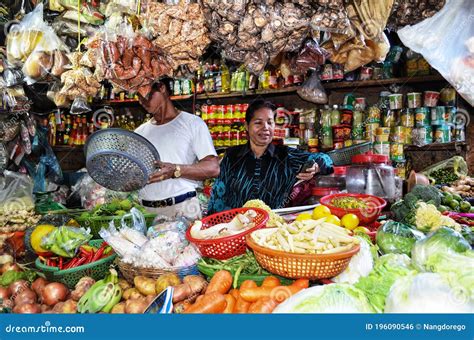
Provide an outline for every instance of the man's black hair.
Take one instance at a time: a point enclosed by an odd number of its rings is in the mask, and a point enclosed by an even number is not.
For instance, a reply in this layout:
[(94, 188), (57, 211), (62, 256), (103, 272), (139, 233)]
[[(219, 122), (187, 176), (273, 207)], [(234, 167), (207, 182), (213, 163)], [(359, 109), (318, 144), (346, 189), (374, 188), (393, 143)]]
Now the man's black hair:
[(166, 89), (169, 96), (171, 96), (173, 93), (173, 88), (172, 90), (173, 82), (173, 78), (165, 77), (167, 78), (162, 78), (158, 81), (153, 83), (151, 93), (152, 93), (159, 90), (161, 86), (165, 86)]
[(267, 108), (275, 112), (276, 108), (276, 107), (272, 102), (259, 99), (251, 103), (247, 109), (245, 119), (248, 125), (254, 116), (255, 112), (263, 108)]

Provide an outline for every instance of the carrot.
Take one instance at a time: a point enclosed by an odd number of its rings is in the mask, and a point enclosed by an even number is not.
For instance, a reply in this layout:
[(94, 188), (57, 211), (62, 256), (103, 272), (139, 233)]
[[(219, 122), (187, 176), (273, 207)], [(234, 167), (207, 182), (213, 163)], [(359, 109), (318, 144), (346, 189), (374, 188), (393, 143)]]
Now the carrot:
[(280, 286), (281, 284), (280, 280), (277, 277), (273, 276), (267, 276), (263, 281), (261, 285), (261, 287), (273, 287)]
[(307, 279), (296, 279), (291, 285), (291, 286), (302, 287), (300, 288), (305, 289), (309, 287), (309, 280)]
[(236, 301), (235, 297), (230, 294), (226, 294), (225, 297), (227, 304), (225, 309), (223, 313), (226, 314), (232, 313), (234, 309), (235, 303), (236, 305)]
[(207, 288), (206, 293), (207, 294), (215, 292), (217, 292), (221, 294), (226, 294), (229, 290), (231, 287), (233, 280), (233, 278), (230, 272), (225, 270), (221, 270), (217, 272), (216, 272), (212, 278)]
[(240, 293), (241, 297), (245, 300), (249, 302), (254, 302), (263, 297), (270, 297), (271, 293), (274, 288), (272, 287), (265, 287), (261, 286), (263, 287), (247, 288), (241, 288)]
[(247, 313), (251, 303), (246, 301), (241, 297), (239, 296), (236, 301), (233, 311), (233, 313), (242, 314), (243, 314)]
[(284, 301), (289, 298), (303, 289), (303, 288), (295, 286), (290, 285), (288, 286), (279, 286), (272, 288), (272, 290), (269, 296), (273, 299), (278, 303), (280, 303)]
[(229, 294), (232, 295), (237, 301), (237, 299), (240, 295), (239, 290), (237, 289), (233, 289), (231, 290), (230, 290)]
[(205, 296), (204, 295), (200, 295), (196, 298), (195, 303), (201, 301), (199, 300), (203, 300), (201, 299)]
[(226, 308), (227, 303), (224, 295), (217, 292), (206, 294), (204, 297), (195, 303), (185, 310), (186, 314), (192, 313), (197, 314), (209, 314), (222, 313)]
[(245, 280), (245, 282), (244, 280), (240, 286), (240, 290), (244, 289), (245, 288), (253, 288), (258, 287), (258, 286), (255, 281), (251, 280)]
[(276, 301), (269, 297), (262, 297), (255, 302), (249, 307), (248, 312), (249, 313), (270, 313), (275, 309), (278, 304)]

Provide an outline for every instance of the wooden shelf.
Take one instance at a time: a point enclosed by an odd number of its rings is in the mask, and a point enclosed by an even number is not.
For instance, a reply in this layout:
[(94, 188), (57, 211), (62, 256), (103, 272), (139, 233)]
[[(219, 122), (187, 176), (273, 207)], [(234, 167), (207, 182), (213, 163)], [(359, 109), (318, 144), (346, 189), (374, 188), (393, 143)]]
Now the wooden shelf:
[[(196, 100), (200, 100), (215, 99), (226, 98), (243, 97), (263, 95), (285, 94), (292, 93), (296, 92), (299, 87), (291, 87), (279, 89), (265, 90), (259, 90), (243, 92), (216, 93), (210, 93), (200, 94), (196, 96)], [(175, 101), (188, 100), (193, 98), (193, 95), (183, 95), (181, 96), (172, 96), (171, 99)]]
[(395, 84), (399, 84), (403, 85), (411, 83), (433, 82), (440, 81), (447, 81), (440, 75), (430, 75), (426, 76), (422, 76), (406, 77), (387, 79), (373, 80), (345, 82), (336, 82), (324, 83), (323, 86), (326, 89), (343, 89), (347, 88), (368, 87), (374, 87)]
[(425, 145), (420, 147), (415, 145), (409, 145), (404, 149), (407, 151), (418, 151), (423, 152), (451, 150), (455, 150), (459, 148), (463, 148), (467, 146), (467, 142), (452, 142), (448, 143), (433, 143)]

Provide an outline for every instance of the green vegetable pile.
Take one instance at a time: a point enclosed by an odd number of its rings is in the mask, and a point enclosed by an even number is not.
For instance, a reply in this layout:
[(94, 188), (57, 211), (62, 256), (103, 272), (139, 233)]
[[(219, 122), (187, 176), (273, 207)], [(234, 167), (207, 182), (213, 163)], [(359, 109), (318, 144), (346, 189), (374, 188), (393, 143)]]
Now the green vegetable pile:
[(376, 242), (380, 249), (384, 254), (393, 253), (410, 255), (413, 247), (416, 241), (424, 238), (424, 234), (417, 230), (411, 228), (405, 224), (388, 220), (383, 226), (378, 229), (376, 236)]
[(444, 169), (439, 169), (432, 172), (431, 172), (429, 176), (433, 179), (434, 179), (436, 184), (450, 184), (458, 180), (459, 178), (452, 170)]
[(142, 213), (146, 212), (145, 208), (136, 202), (133, 202), (128, 199), (121, 200), (115, 199), (109, 203), (98, 205), (93, 208), (90, 212), (84, 212), (80, 215), (80, 219), (85, 219), (93, 217), (108, 216), (122, 216), (128, 213), (132, 208), (136, 208)]
[[(233, 287), (237, 288), (244, 279), (252, 279), (256, 281), (262, 281), (265, 276), (272, 275), (261, 267), (256, 260), (253, 252), (248, 250), (245, 254), (237, 256), (227, 260), (219, 260), (208, 258), (202, 258), (199, 260), (197, 265), (199, 270), (208, 276), (220, 270), (228, 270), (233, 276)], [(293, 281), (281, 278), (282, 283), (289, 283)], [(249, 276), (257, 276), (254, 278), (249, 278)], [(258, 275), (261, 279), (257, 278)]]
[(92, 237), (92, 235), (82, 228), (71, 227), (67, 226), (62, 226), (57, 228), (45, 236), (41, 242), (41, 246), (57, 255), (64, 257), (70, 258), (75, 256), (77, 249), (82, 245), (88, 242)]
[(355, 198), (356, 197), (347, 196), (349, 197), (341, 197), (335, 198), (331, 201), (331, 205), (338, 208), (353, 209), (358, 209), (367, 208), (367, 204), (363, 200)]
[(465, 213), (469, 213), (471, 210), (471, 204), (468, 202), (463, 200), (463, 199), (460, 195), (452, 193), (447, 192), (443, 192), (442, 195), (443, 195), (442, 200), (442, 204), (439, 208), (440, 212), (448, 211), (452, 211)]

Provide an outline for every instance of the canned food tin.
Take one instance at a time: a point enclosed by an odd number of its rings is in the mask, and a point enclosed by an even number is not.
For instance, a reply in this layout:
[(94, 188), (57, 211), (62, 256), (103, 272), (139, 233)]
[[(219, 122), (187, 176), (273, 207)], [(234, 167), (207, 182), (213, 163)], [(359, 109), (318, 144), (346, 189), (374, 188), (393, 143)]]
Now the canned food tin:
[(371, 123), (379, 123), (381, 118), (381, 111), (379, 107), (375, 106), (371, 106), (368, 110), (368, 122)]
[(396, 112), (391, 110), (389, 110), (385, 112), (383, 116), (382, 123), (384, 127), (394, 127), (396, 123)]
[(427, 126), (423, 127), (414, 129), (412, 135), (414, 144), (421, 146), (429, 144), (433, 142), (433, 131), (431, 126)]
[(434, 139), (436, 143), (447, 143), (451, 142), (451, 126), (447, 124), (443, 124), (445, 125), (440, 125), (436, 127), (434, 134)]
[(445, 107), (444, 121), (449, 124), (450, 124), (454, 123), (454, 118), (456, 115), (457, 111), (456, 107), (450, 106), (449, 107)]
[(317, 138), (312, 138), (308, 139), (308, 147), (317, 147), (319, 143), (317, 142), (319, 142)]
[(424, 94), (424, 106), (431, 107), (436, 107), (436, 105), (437, 105), (440, 93), (435, 91), (425, 91)]
[(413, 110), (409, 109), (403, 109), (400, 116), (400, 124), (405, 127), (409, 128), (413, 128), (415, 125), (415, 116)]
[(446, 87), (448, 88), (443, 88), (440, 92), (440, 97), (439, 99), (444, 105), (449, 106), (455, 106), (456, 92), (453, 87)]
[(421, 107), (422, 101), (422, 94), (418, 92), (410, 92), (412, 93), (407, 93), (407, 104), (408, 108), (417, 108)]
[(366, 98), (364, 97), (358, 97), (356, 98), (355, 99), (355, 104), (359, 104), (361, 109), (364, 110), (366, 109)]
[(403, 106), (403, 95), (401, 94), (392, 94), (387, 97), (389, 97), (390, 109), (392, 110), (401, 109)]
[(379, 135), (389, 135), (391, 131), (392, 130), (388, 127), (380, 127), (376, 129), (376, 134)]
[(392, 129), (391, 141), (395, 143), (405, 143), (405, 127), (397, 126)]
[(416, 108), (415, 111), (415, 123), (416, 127), (423, 127), (429, 125), (430, 125), (431, 118), (430, 113), (430, 109), (426, 107), (422, 107), (420, 108)]
[(370, 80), (372, 77), (373, 72), (373, 68), (371, 67), (362, 66), (360, 70), (360, 74), (359, 79), (362, 80)]
[(365, 138), (367, 141), (374, 142), (376, 141), (376, 136), (374, 132), (375, 131), (366, 131), (365, 136)]
[(389, 157), (390, 157), (390, 143), (388, 142), (375, 142), (373, 146), (374, 153), (377, 154), (385, 155)]
[(380, 123), (369, 123), (365, 125), (366, 132), (367, 131), (371, 131), (375, 133), (377, 129), (378, 128), (380, 127)]
[(404, 144), (400, 143), (391, 143), (390, 147), (390, 151), (391, 159), (395, 161), (402, 160), (404, 159)]
[(439, 106), (431, 108), (431, 125), (442, 125), (446, 123), (445, 119), (446, 109), (444, 106)]
[(413, 128), (405, 128), (405, 139), (404, 143), (408, 145), (410, 145), (412, 144), (412, 140)]
[(389, 142), (390, 136), (389, 134), (383, 134), (381, 135), (376, 135), (375, 138), (376, 142)]
[(401, 178), (404, 179), (406, 178), (406, 161), (404, 160), (399, 160), (401, 161), (393, 162), (393, 165), (395, 172), (396, 175)]

